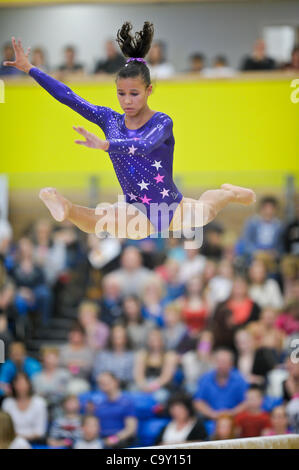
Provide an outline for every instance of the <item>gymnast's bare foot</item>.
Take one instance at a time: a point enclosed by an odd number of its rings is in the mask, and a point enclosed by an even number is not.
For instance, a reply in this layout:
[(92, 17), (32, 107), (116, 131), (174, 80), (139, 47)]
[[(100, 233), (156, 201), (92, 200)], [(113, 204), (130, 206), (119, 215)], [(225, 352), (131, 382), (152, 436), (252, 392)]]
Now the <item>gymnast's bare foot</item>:
[(71, 202), (66, 199), (61, 195), (58, 192), (55, 188), (47, 187), (40, 190), (39, 197), (42, 200), (49, 210), (51, 214), (56, 221), (60, 222), (64, 221), (67, 217), (71, 206)]
[(256, 202), (256, 196), (254, 191), (250, 189), (230, 184), (221, 184), (221, 189), (229, 190), (233, 192), (236, 198), (235, 202), (238, 202), (245, 205), (249, 205), (255, 202)]

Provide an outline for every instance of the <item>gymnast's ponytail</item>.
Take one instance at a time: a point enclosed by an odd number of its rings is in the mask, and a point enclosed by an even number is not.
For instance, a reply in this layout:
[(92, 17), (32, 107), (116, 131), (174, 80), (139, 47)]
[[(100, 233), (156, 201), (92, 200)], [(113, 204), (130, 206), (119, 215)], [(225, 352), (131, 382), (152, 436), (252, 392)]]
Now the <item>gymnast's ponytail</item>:
[(128, 60), (126, 64), (120, 69), (117, 75), (117, 78), (125, 78), (141, 76), (148, 87), (151, 83), (150, 74), (149, 68), (148, 68), (144, 59), (150, 49), (154, 33), (154, 28), (152, 23), (146, 21), (144, 23), (142, 31), (136, 32), (134, 36), (131, 34), (132, 26), (131, 22), (125, 22), (117, 33), (117, 39), (116, 39), (123, 54)]

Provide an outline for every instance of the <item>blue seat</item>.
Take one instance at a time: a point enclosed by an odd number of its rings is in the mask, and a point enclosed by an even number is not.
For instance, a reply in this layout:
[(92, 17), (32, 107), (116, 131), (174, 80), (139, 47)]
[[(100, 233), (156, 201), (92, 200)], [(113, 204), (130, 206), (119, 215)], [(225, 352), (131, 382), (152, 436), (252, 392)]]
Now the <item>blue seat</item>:
[(268, 396), (264, 396), (262, 407), (263, 410), (270, 413), (274, 408), (282, 404), (283, 402), (283, 398), (280, 398)]
[(139, 422), (137, 438), (138, 436), (138, 446), (151, 446), (155, 444), (155, 441), (164, 426), (165, 426), (169, 423), (170, 419), (166, 418), (151, 418), (153, 419), (141, 420)]

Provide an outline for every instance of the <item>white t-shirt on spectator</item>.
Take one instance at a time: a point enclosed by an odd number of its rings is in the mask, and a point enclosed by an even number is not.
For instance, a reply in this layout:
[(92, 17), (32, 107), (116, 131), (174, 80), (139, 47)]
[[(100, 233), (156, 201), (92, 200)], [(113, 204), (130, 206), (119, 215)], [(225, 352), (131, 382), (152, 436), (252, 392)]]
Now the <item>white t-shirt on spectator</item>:
[(103, 449), (103, 445), (100, 439), (95, 439), (91, 441), (79, 440), (76, 442), (73, 448), (76, 449)]
[(249, 294), (252, 299), (262, 308), (266, 307), (270, 307), (279, 309), (283, 307), (283, 297), (278, 284), (274, 279), (267, 279), (262, 285), (252, 284), (249, 289)]
[(175, 75), (175, 70), (172, 64), (167, 62), (165, 62), (154, 66), (148, 65), (148, 66), (150, 70), (151, 77), (154, 79), (166, 79), (171, 77)]
[(10, 397), (5, 399), (2, 404), (2, 409), (10, 415), (13, 421), (16, 433), (20, 435), (28, 438), (33, 435), (42, 437), (46, 434), (47, 418), (47, 407), (46, 402), (43, 398), (33, 394), (30, 404), (26, 410), (20, 410), (17, 405), (17, 401), (13, 398)]
[(16, 436), (16, 437), (12, 442), (9, 447), (9, 449), (30, 449), (32, 448), (27, 440), (19, 436)]

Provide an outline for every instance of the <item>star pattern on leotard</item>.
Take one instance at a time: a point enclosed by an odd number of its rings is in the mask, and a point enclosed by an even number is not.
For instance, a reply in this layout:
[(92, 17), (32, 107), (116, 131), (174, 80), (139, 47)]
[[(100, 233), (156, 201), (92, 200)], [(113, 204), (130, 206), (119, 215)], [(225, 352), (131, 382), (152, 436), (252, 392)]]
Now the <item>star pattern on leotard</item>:
[(147, 186), (151, 183), (145, 183), (143, 179), (142, 178), (142, 182), (137, 184), (139, 185), (141, 190), (146, 189), (144, 190), (148, 190), (148, 187)]
[(153, 200), (151, 198), (147, 198), (147, 196), (145, 195), (141, 198), (140, 196), (140, 200), (141, 200), (143, 204), (148, 204), (149, 206), (149, 201)]
[(136, 149), (133, 144), (130, 148), (129, 146), (129, 156), (130, 154), (134, 155), (136, 150), (137, 150), (137, 146)]
[(138, 197), (136, 194), (135, 196), (132, 192), (127, 195), (131, 198), (129, 199), (132, 200), (137, 201)]
[(164, 199), (164, 197), (168, 196), (169, 198), (169, 194), (168, 194), (170, 190), (168, 188), (168, 190), (164, 188), (162, 189), (164, 190), (159, 193), (161, 194), (163, 199)]
[(162, 168), (161, 161), (159, 161), (159, 162), (155, 160), (155, 163), (150, 166), (154, 166), (158, 172), (159, 168)]
[(159, 174), (155, 177), (153, 178), (155, 179), (157, 183), (163, 182), (165, 175), (161, 175), (158, 173)]

